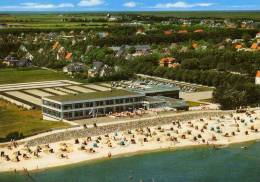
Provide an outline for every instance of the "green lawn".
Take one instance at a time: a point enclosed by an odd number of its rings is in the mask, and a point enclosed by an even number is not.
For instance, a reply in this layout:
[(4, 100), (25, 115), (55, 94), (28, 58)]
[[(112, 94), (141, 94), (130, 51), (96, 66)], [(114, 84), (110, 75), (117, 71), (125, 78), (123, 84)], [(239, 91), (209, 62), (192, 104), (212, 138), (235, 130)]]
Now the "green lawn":
[(205, 104), (198, 102), (190, 101), (186, 101), (190, 108), (191, 107), (195, 107), (203, 105), (205, 105)]
[(199, 101), (203, 102), (214, 103), (212, 98), (210, 99), (205, 99)]
[(65, 128), (70, 126), (67, 123), (50, 121), (45, 121), (40, 118), (42, 118), (41, 111), (39, 110), (22, 110), (17, 107), (14, 105), (9, 103), (2, 100), (0, 100), (0, 141), (5, 141), (5, 138), (8, 134), (18, 132), (18, 133), (22, 133), (23, 136), (28, 136), (36, 134), (42, 132), (57, 128)]
[(69, 79), (69, 77), (64, 74), (60, 72), (55, 72), (47, 70), (37, 69), (30, 70), (8, 69), (0, 69), (0, 84), (9, 84), (14, 83), (29, 82), (48, 81), (52, 80)]

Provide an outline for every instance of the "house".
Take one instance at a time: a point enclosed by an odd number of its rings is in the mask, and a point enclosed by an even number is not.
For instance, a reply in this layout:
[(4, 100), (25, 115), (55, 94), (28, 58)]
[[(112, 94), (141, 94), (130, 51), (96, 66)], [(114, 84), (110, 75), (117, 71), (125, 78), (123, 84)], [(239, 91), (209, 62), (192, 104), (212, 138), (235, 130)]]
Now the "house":
[(108, 21), (113, 22), (113, 21), (117, 21), (118, 19), (116, 17), (112, 16), (108, 13), (106, 17)]
[(243, 45), (241, 44), (236, 44), (235, 46), (235, 50), (236, 48), (238, 50), (243, 48)]
[(74, 62), (76, 63), (72, 63), (64, 67), (63, 68), (63, 72), (66, 73), (70, 74), (83, 72), (85, 70), (85, 66), (84, 64), (79, 62)]
[(258, 43), (253, 43), (251, 47), (251, 49), (256, 50), (260, 50), (260, 43), (256, 42)]
[(258, 85), (260, 85), (260, 70), (258, 70), (256, 74), (255, 80), (255, 84)]
[(133, 57), (138, 56), (140, 56), (145, 55), (150, 53), (151, 49), (152, 48), (148, 45), (137, 45), (131, 46), (127, 45), (123, 45), (119, 47), (110, 47), (112, 50), (116, 52), (115, 55), (116, 57), (120, 57), (124, 55), (127, 51), (128, 50), (131, 48), (135, 49), (134, 50), (134, 53), (131, 54), (130, 57), (133, 56)]
[(200, 46), (196, 43), (193, 43), (192, 46), (193, 49), (196, 49)]
[(191, 21), (189, 20), (184, 20), (186, 19), (182, 20), (181, 19), (182, 25), (182, 26), (186, 27), (191, 26)]
[(181, 34), (185, 34), (189, 32), (186, 30), (179, 30), (178, 33)]
[(32, 66), (32, 64), (31, 60), (24, 59), (20, 59), (20, 60), (15, 58), (11, 56), (7, 56), (3, 61), (2, 63), (8, 66), (13, 67), (28, 67)]
[(232, 39), (232, 44), (240, 43), (244, 42), (244, 39), (234, 39), (233, 41)]
[(34, 57), (31, 53), (27, 52), (25, 56), (24, 57), (24, 58), (32, 61)]
[(32, 61), (34, 57), (33, 56), (27, 49), (24, 45), (21, 45), (18, 50), (18, 52), (21, 52), (22, 53), (24, 58)]
[(61, 47), (59, 42), (55, 42), (53, 46), (52, 47), (53, 50), (59, 49)]
[(105, 67), (106, 67), (103, 62), (99, 61), (94, 61), (92, 65), (92, 68), (88, 70), (88, 77), (104, 76), (105, 75), (104, 72)]
[(109, 33), (107, 32), (99, 32), (97, 33), (99, 37), (100, 38), (104, 38), (108, 37)]
[(44, 51), (43, 47), (42, 49), (41, 47), (38, 51), (39, 54), (42, 54)]
[(198, 29), (193, 32), (195, 33), (203, 33), (205, 31), (202, 29)]
[(146, 35), (146, 34), (143, 29), (138, 29), (136, 33), (136, 35)]
[(136, 51), (149, 52), (151, 49), (150, 45), (135, 45), (134, 47)]
[(256, 35), (256, 39), (260, 39), (260, 33), (259, 31)]
[(225, 24), (227, 28), (237, 28), (237, 24), (234, 22), (232, 22), (228, 20), (224, 20), (224, 24)]
[(178, 51), (183, 53), (188, 52), (188, 47), (184, 46)]
[(251, 29), (255, 28), (254, 21), (252, 20), (248, 20), (246, 21), (242, 21), (241, 24), (241, 28), (250, 29)]
[(164, 35), (169, 36), (173, 34), (173, 31), (171, 30), (165, 30), (164, 33)]
[(68, 52), (65, 57), (66, 60), (71, 61), (72, 60), (72, 56), (73, 54), (69, 52)]
[(160, 67), (164, 67), (175, 68), (180, 65), (178, 64), (180, 63), (177, 63), (175, 58), (169, 57), (165, 58), (160, 59), (159, 63)]

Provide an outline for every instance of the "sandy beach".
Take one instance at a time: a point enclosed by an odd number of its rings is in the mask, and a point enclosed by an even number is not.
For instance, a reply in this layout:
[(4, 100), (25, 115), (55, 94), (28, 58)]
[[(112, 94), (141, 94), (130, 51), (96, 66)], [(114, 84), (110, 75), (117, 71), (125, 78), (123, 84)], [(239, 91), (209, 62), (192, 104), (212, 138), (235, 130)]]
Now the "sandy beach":
[(227, 145), (235, 143), (245, 142), (260, 139), (260, 111), (256, 110), (243, 113), (237, 113), (229, 114), (218, 117), (210, 117), (184, 121), (172, 121), (172, 123), (159, 126), (139, 128), (123, 131), (116, 130), (112, 133), (105, 133), (99, 136), (94, 136), (86, 138), (81, 138), (42, 145), (30, 147), (25, 145), (19, 145), (14, 142), (8, 146), (0, 149), (1, 154), (0, 161), (0, 172), (25, 170), (28, 171), (73, 164), (80, 162), (106, 158), (112, 158), (117, 156), (147, 151), (167, 149), (168, 148), (175, 149), (183, 147), (206, 145), (216, 148), (220, 145)]

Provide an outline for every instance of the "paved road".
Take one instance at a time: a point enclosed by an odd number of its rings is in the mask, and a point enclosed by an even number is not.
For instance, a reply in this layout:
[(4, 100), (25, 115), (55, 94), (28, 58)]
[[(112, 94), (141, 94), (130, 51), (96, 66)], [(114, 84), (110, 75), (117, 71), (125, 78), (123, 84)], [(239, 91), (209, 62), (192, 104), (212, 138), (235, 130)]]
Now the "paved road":
[(200, 92), (194, 92), (190, 93), (184, 92), (180, 92), (180, 98), (183, 98), (184, 100), (193, 101), (198, 101), (206, 99), (211, 99), (213, 95), (213, 91), (204, 91)]

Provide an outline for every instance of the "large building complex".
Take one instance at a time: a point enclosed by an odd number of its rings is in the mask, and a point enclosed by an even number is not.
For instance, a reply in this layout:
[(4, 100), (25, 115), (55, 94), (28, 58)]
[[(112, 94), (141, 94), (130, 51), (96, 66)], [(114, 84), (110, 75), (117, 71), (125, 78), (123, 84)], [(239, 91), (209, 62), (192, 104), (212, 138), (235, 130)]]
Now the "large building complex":
[(118, 90), (105, 91), (86, 93), (71, 95), (65, 95), (45, 97), (43, 99), (43, 115), (44, 119), (53, 120), (61, 120), (65, 119), (68, 120), (72, 120), (100, 116), (114, 112), (130, 111), (141, 108), (144, 100), (145, 95), (141, 93), (127, 91), (118, 89)]
[(178, 110), (187, 110), (188, 106), (185, 101), (179, 99), (179, 93), (180, 89), (178, 87), (165, 85), (160, 85), (138, 84), (133, 86), (122, 89), (115, 88), (110, 90), (104, 91), (98, 91), (94, 92), (52, 96), (43, 97), (43, 102), (42, 106), (43, 112), (43, 118), (49, 120), (74, 120), (86, 118), (91, 118), (101, 116), (112, 113), (118, 112), (131, 111), (142, 108), (144, 109), (159, 108), (174, 108)]

